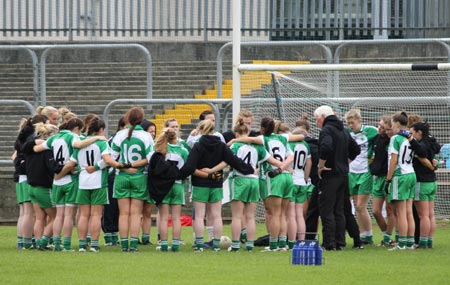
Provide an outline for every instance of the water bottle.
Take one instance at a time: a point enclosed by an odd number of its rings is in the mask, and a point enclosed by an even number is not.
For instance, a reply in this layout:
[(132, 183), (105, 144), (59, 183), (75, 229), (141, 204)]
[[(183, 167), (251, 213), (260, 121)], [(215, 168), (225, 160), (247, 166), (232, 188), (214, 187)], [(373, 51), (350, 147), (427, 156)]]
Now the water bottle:
[(300, 265), (301, 264), (300, 255), (300, 247), (299, 243), (296, 243), (293, 248), (292, 253), (292, 264), (296, 265)]
[(316, 259), (314, 242), (312, 242), (307, 246), (308, 250), (307, 248), (308, 253), (307, 257), (307, 261), (306, 265), (315, 265), (315, 259)]
[(316, 254), (315, 265), (322, 265), (322, 258), (323, 250), (321, 246), (317, 243), (316, 246), (315, 250)]
[(304, 241), (300, 241), (299, 244), (299, 257), (300, 263), (298, 264), (302, 265), (305, 265), (305, 243)]

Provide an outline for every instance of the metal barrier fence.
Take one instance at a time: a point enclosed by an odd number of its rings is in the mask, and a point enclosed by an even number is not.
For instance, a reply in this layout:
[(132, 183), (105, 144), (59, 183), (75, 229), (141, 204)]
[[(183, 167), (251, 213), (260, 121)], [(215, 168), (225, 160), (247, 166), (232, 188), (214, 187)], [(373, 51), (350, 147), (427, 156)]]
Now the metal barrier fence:
[(11, 46), (0, 46), (0, 51), (23, 51), (27, 54), (28, 54), (31, 59), (31, 63), (33, 71), (33, 94), (34, 104), (36, 108), (38, 105), (40, 95), (39, 90), (39, 73), (38, 62), (38, 58), (35, 52), (30, 48), (26, 46), (17, 46), (13, 45)]
[[(152, 40), (156, 39), (177, 40), (181, 37), (185, 40), (222, 41), (231, 40), (232, 22), (232, 0), (138, 0), (134, 1), (118, 0), (2, 0), (0, 5), (0, 34), (7, 40), (82, 40)], [(435, 37), (444, 36), (450, 25), (450, 3), (446, 0), (266, 0), (241, 0), (242, 22), (242, 35), (250, 40), (324, 40), (408, 38)]]
[(217, 131), (221, 131), (221, 114), (219, 110), (221, 107), (218, 106), (227, 104), (231, 102), (231, 100), (219, 100), (221, 99), (213, 100), (187, 99), (118, 99), (112, 101), (108, 103), (104, 110), (103, 115), (104, 120), (106, 125), (105, 132), (105, 136), (108, 136), (109, 128), (109, 119), (112, 108), (117, 105), (134, 104), (150, 105), (153, 104), (205, 104), (209, 105), (212, 109), (215, 115), (215, 123), (217, 127)]
[[(32, 117), (35, 113), (35, 109), (33, 105), (32, 105), (28, 102), (24, 100), (0, 100), (0, 106), (12, 106), (23, 105), (29, 112)], [(0, 160), (0, 166), (12, 166), (12, 160)]]

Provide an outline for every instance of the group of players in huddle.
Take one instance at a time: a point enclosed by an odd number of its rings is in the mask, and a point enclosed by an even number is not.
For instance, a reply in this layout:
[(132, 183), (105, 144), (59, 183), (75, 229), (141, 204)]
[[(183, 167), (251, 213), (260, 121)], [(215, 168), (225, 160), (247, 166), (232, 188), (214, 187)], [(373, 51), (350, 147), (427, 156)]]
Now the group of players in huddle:
[[(177, 252), (183, 242), (181, 238), (181, 210), (185, 202), (185, 189), (190, 188), (193, 207), (194, 251), (201, 252), (207, 247), (219, 252), (222, 229), (223, 169), (230, 166), (229, 182), (232, 218), (232, 242), (229, 251), (239, 251), (243, 241), (245, 250), (253, 251), (256, 236), (255, 211), (258, 202), (263, 199), (266, 212), (266, 225), (270, 237), (268, 251), (283, 251), (292, 248), (297, 240), (305, 239), (306, 226), (305, 221), (309, 199), (320, 178), (317, 173), (318, 148), (306, 116), (297, 121), (295, 129), (291, 132), (288, 125), (267, 117), (261, 120), (259, 131), (251, 130), (253, 114), (245, 110), (240, 112), (233, 129), (222, 134), (215, 131), (215, 120), (213, 111), (203, 111), (197, 128), (191, 132), (187, 140), (182, 140), (176, 119), (167, 120), (162, 131), (157, 134), (155, 125), (144, 119), (144, 110), (138, 107), (131, 108), (119, 122), (117, 132), (108, 140), (104, 137), (105, 123), (99, 116), (89, 115), (83, 121), (64, 107), (59, 110), (49, 106), (38, 109), (36, 116), (22, 121), (13, 156), (15, 167), (16, 189), (20, 212), (18, 223), (18, 247), (25, 249), (37, 248), (43, 250), (51, 248), (55, 251), (72, 251), (73, 220), (77, 223), (79, 252), (98, 252), (100, 248), (99, 238), (103, 220), (105, 245), (120, 245), (123, 252), (137, 252), (139, 243), (150, 244), (151, 211), (154, 204), (158, 209), (158, 250)], [(437, 189), (434, 158), (440, 147), (430, 134), (428, 124), (416, 116), (407, 117), (404, 113), (382, 117), (377, 128), (363, 125), (360, 110), (351, 110), (345, 114), (348, 130), (361, 149), (360, 154), (350, 164), (349, 193), (353, 198), (362, 242), (373, 244), (371, 219), (366, 206), (372, 194), (373, 214), (383, 233), (382, 245), (391, 245), (396, 249), (432, 247), (434, 228), (434, 196)], [(168, 217), (172, 220), (172, 244), (168, 242)], [(204, 240), (205, 218), (211, 242)], [(420, 228), (420, 240), (414, 241), (415, 225)], [(388, 218), (386, 222), (381, 212), (385, 202)], [(416, 209), (420, 222), (414, 222), (412, 209)], [(399, 232), (395, 242), (391, 240), (394, 227)], [(117, 225), (109, 229), (105, 225), (106, 219)], [(190, 176), (190, 187), (185, 186)]]

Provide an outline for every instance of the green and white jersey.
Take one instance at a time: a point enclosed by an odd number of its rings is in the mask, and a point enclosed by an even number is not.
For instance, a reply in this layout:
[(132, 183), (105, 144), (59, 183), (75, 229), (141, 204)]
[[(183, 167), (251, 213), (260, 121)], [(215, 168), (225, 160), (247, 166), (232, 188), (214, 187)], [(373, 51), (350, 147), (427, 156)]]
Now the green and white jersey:
[(371, 126), (362, 125), (360, 131), (356, 132), (349, 130), (350, 135), (356, 142), (360, 146), (361, 150), (360, 154), (350, 163), (349, 171), (352, 173), (365, 173), (369, 172), (369, 165), (368, 161), (373, 155), (373, 141), (378, 133), (377, 129), (375, 127)]
[(389, 158), (389, 166), (391, 160), (392, 154), (398, 154), (398, 160), (396, 168), (394, 172), (394, 176), (398, 176), (411, 173), (414, 173), (414, 169), (412, 163), (414, 154), (411, 148), (411, 146), (407, 138), (399, 135), (394, 135), (390, 140), (389, 148), (388, 152)]
[[(47, 149), (52, 149), (55, 161), (61, 165), (65, 165), (69, 160), (74, 150), (74, 143), (79, 140), (78, 134), (75, 134), (68, 130), (61, 130), (61, 131), (48, 139), (43, 145)], [(53, 181), (53, 184), (58, 186), (65, 185), (69, 183), (73, 180), (72, 174), (68, 174), (60, 179)]]
[[(271, 156), (264, 147), (260, 145), (248, 144), (237, 142), (232, 144), (230, 148), (233, 153), (238, 157), (248, 164), (250, 164), (253, 168), (257, 168), (257, 164), (265, 161)], [(233, 175), (243, 177), (258, 178), (258, 176), (254, 174), (245, 175), (241, 173), (236, 170), (233, 170)]]
[[(285, 161), (288, 155), (293, 154), (288, 141), (290, 136), (286, 134), (272, 134), (269, 136), (264, 136), (262, 135), (258, 137), (264, 142), (264, 147), (269, 153), (273, 157), (281, 162)], [(262, 171), (263, 177), (269, 171), (278, 168), (264, 161), (263, 165), (263, 173)], [(288, 171), (284, 171), (284, 173), (289, 173)]]
[[(188, 152), (181, 144), (168, 144), (168, 148), (166, 156), (166, 161), (170, 161), (173, 165), (175, 165), (180, 169), (183, 167), (187, 159), (189, 153)], [(181, 180), (176, 180), (175, 183), (181, 184), (184, 182)]]
[[(150, 161), (151, 152), (154, 145), (154, 141), (149, 133), (143, 130), (143, 128), (138, 124), (133, 131), (129, 140), (128, 137), (129, 127), (118, 132), (113, 139), (111, 146), (112, 152), (112, 158), (116, 159), (120, 156), (119, 162), (126, 163), (130, 163), (138, 161), (146, 158)], [(143, 174), (145, 167), (143, 166), (138, 168), (137, 174)], [(119, 175), (135, 175), (133, 174), (129, 174), (123, 171), (119, 171)]]
[(185, 148), (188, 152), (191, 150), (190, 146), (188, 145), (186, 141), (181, 138), (177, 138), (177, 140), (178, 144)]
[(309, 145), (304, 141), (299, 142), (291, 142), (290, 145), (292, 150), (294, 154), (294, 160), (292, 166), (294, 171), (292, 175), (293, 175), (293, 181), (295, 185), (306, 186), (307, 184), (305, 180), (305, 169), (306, 163), (308, 158), (311, 158), (310, 150)]
[(107, 187), (108, 169), (104, 168), (96, 171), (92, 173), (88, 173), (85, 168), (88, 166), (93, 166), (98, 165), (104, 163), (102, 156), (111, 152), (107, 142), (99, 140), (82, 149), (75, 149), (70, 159), (74, 162), (78, 164), (79, 168), (79, 189), (97, 189)]

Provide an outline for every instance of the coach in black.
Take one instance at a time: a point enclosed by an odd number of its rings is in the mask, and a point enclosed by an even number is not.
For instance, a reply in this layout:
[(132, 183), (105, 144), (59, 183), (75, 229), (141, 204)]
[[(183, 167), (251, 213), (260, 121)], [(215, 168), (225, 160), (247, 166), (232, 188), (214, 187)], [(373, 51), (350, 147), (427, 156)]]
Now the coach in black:
[(360, 148), (345, 129), (342, 121), (338, 119), (331, 107), (327, 106), (321, 106), (314, 111), (314, 117), (319, 128), (321, 128), (319, 139), (319, 151), (318, 174), (320, 179), (318, 184), (319, 196), (319, 209), (323, 230), (323, 246), (325, 250), (342, 250), (345, 246), (345, 232), (346, 224), (344, 212), (344, 203), (345, 191), (349, 191), (348, 186), (349, 161), (353, 160), (360, 152)]

